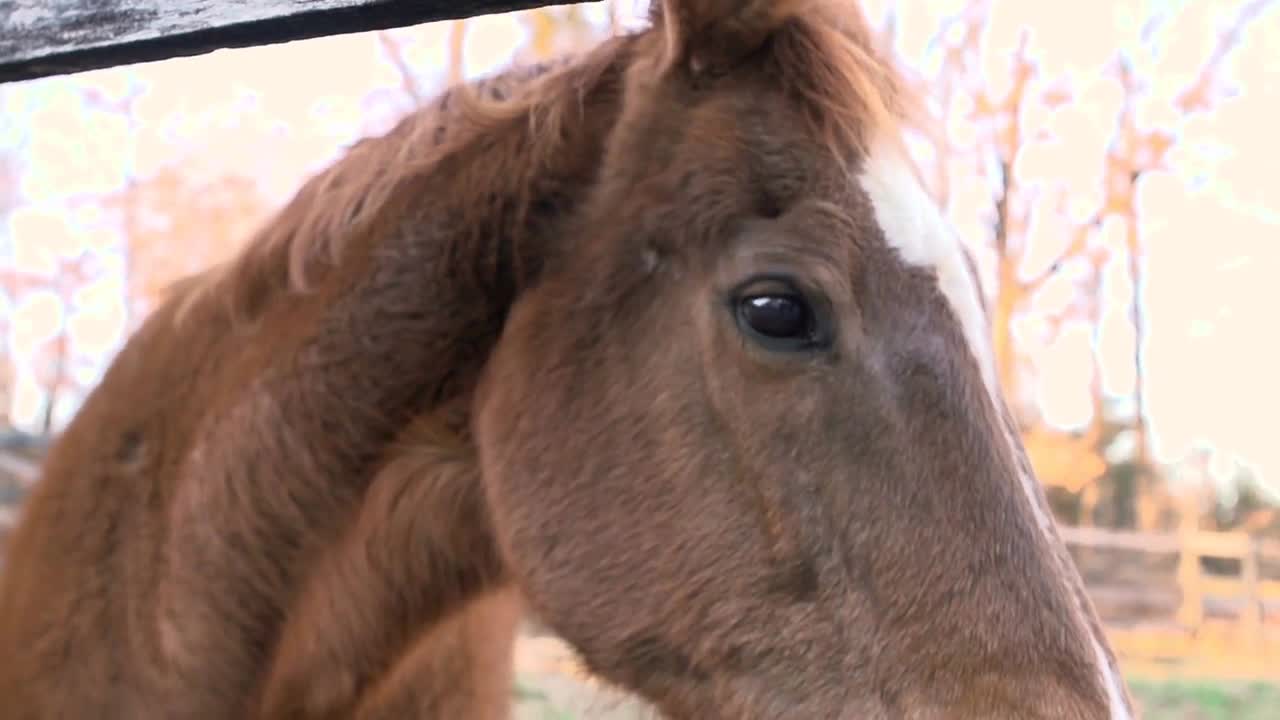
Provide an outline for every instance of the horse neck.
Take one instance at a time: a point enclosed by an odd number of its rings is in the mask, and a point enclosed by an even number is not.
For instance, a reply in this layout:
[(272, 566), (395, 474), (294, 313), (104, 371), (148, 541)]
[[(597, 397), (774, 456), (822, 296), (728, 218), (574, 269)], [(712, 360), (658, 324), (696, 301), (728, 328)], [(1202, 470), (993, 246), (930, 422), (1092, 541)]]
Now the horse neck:
[[(166, 568), (165, 585), (185, 590), (173, 599), (188, 617), (239, 618), (235, 623), (193, 623), (183, 629), (183, 646), (205, 666), (256, 667), (263, 659), (253, 656), (276, 631), (274, 623), (319, 552), (336, 540), (410, 421), (446, 404), (466, 403), (471, 387), (501, 332), (507, 309), (555, 245), (557, 221), (593, 180), (614, 104), (606, 75), (585, 90), (581, 111), (561, 114), (561, 136), (573, 139), (552, 153), (538, 127), (521, 116), (488, 125), (431, 162), (407, 171), (362, 229), (304, 293), (285, 287), (288, 253), (259, 243), (199, 294), (193, 294), (182, 333), (159, 333), (162, 343), (191, 346), (193, 337), (209, 338), (213, 347), (199, 360), (177, 415), (194, 414), (168, 511), (168, 556), (185, 559)], [(244, 694), (251, 677), (229, 678), (208, 693)], [(244, 563), (245, 548), (274, 548), (270, 563)], [(148, 323), (173, 322), (179, 303), (170, 304)], [(545, 100), (579, 104), (577, 96)], [(215, 588), (215, 583), (240, 589), (232, 594)]]

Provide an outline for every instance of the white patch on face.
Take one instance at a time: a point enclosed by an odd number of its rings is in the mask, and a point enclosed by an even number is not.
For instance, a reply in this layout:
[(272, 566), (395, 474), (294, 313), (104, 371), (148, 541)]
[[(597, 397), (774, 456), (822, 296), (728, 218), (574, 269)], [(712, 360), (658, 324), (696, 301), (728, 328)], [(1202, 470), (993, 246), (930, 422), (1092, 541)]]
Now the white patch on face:
[(893, 144), (883, 143), (875, 147), (866, 161), (860, 181), (874, 208), (877, 222), (887, 240), (908, 264), (935, 269), (940, 288), (949, 301), (954, 313), (961, 324), (970, 349), (981, 370), (989, 391), (995, 394), (998, 384), (985, 313), (975, 284), (958, 238), (934, 202), (921, 185), (907, 162)]
[[(908, 162), (893, 143), (881, 142), (873, 147), (858, 180), (871, 201), (877, 222), (887, 241), (907, 264), (934, 270), (940, 288), (961, 326), (971, 353), (979, 367), (996, 412), (1001, 412), (1002, 401), (986, 317), (974, 276), (971, 272), (958, 237), (934, 201), (923, 188)], [(1111, 710), (1111, 720), (1132, 720), (1125, 706), (1119, 680), (1111, 668), (1099, 639), (1091, 638)], [(1051, 538), (1051, 520), (1039, 501), (1035, 476), (1020, 471), (1020, 486), (1041, 530)], [(1002, 432), (1011, 446), (1018, 441), (1001, 424)]]
[[(922, 186), (906, 160), (893, 143), (881, 142), (871, 150), (859, 179), (872, 204), (877, 222), (887, 241), (908, 264), (935, 270), (939, 286), (961, 326), (971, 353), (978, 365), (994, 406), (999, 409), (1001, 396), (986, 317), (976, 283), (968, 265), (959, 239), (937, 205)], [(1020, 484), (1040, 528), (1047, 533), (1050, 527), (1050, 519), (1038, 501), (1034, 478), (1020, 474)]]

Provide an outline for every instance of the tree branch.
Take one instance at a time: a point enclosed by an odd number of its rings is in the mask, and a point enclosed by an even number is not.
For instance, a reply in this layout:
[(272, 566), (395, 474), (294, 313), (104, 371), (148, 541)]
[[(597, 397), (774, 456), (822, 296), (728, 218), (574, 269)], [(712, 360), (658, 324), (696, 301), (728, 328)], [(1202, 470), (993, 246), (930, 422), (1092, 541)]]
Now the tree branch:
[(1092, 234), (1100, 228), (1102, 218), (1100, 214), (1096, 213), (1083, 223), (1076, 225), (1072, 230), (1072, 238), (1058, 255), (1044, 270), (1020, 284), (1024, 293), (1031, 293), (1038, 289), (1046, 282), (1057, 273), (1063, 264), (1086, 253)]
[(426, 101), (427, 97), (418, 78), (405, 58), (403, 45), (389, 31), (379, 31), (378, 38), (381, 46), (388, 59), (396, 70), (399, 77), (401, 88), (410, 99), (415, 107), (421, 105)]
[(449, 86), (459, 86), (465, 79), (465, 49), (466, 35), (468, 27), (466, 19), (460, 19), (452, 22), (450, 26), (449, 39)]
[(1195, 79), (1175, 100), (1175, 106), (1186, 115), (1209, 109), (1213, 106), (1212, 92), (1221, 67), (1229, 55), (1241, 42), (1244, 29), (1267, 9), (1273, 0), (1252, 0), (1245, 3), (1233, 22), (1219, 37), (1212, 52)]

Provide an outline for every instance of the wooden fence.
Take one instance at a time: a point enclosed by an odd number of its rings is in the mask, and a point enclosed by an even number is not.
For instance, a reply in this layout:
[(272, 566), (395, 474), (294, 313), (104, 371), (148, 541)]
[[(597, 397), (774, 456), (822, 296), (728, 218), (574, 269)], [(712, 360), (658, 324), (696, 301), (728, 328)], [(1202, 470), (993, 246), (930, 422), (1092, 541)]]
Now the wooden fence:
[[(1206, 607), (1212, 602), (1234, 607), (1236, 618), (1245, 634), (1260, 637), (1265, 623), (1273, 616), (1280, 622), (1280, 578), (1264, 577), (1263, 565), (1280, 566), (1280, 541), (1259, 539), (1242, 532), (1216, 532), (1187, 528), (1180, 531), (1152, 533), (1061, 526), (1060, 531), (1069, 547), (1088, 552), (1098, 550), (1128, 551), (1145, 555), (1160, 554), (1177, 556), (1175, 584), (1179, 593), (1174, 617), (1179, 625), (1193, 630), (1202, 626), (1206, 619)], [(1150, 594), (1152, 587), (1124, 587), (1091, 585), (1089, 589), (1095, 600), (1120, 599), (1120, 596)], [(1234, 576), (1205, 572), (1205, 557), (1232, 561), (1240, 568)]]

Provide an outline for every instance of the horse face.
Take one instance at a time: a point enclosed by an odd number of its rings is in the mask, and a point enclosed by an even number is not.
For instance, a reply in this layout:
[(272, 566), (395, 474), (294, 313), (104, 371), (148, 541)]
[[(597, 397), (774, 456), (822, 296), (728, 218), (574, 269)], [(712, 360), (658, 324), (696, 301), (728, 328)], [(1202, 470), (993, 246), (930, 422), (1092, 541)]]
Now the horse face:
[(1057, 537), (996, 388), (979, 289), (962, 247), (915, 176), (887, 116), (890, 71), (868, 59), (869, 35), (833, 3), (787, 15), (787, 3), (701, 3), (668, 3), (658, 30), (638, 43), (597, 188), (567, 227), (571, 249), (513, 309), (475, 401), (476, 439), (499, 543), (532, 608), (579, 651), (590, 669), (647, 697), (673, 718), (952, 717), (1127, 718), (1126, 702), (1087, 599)]

